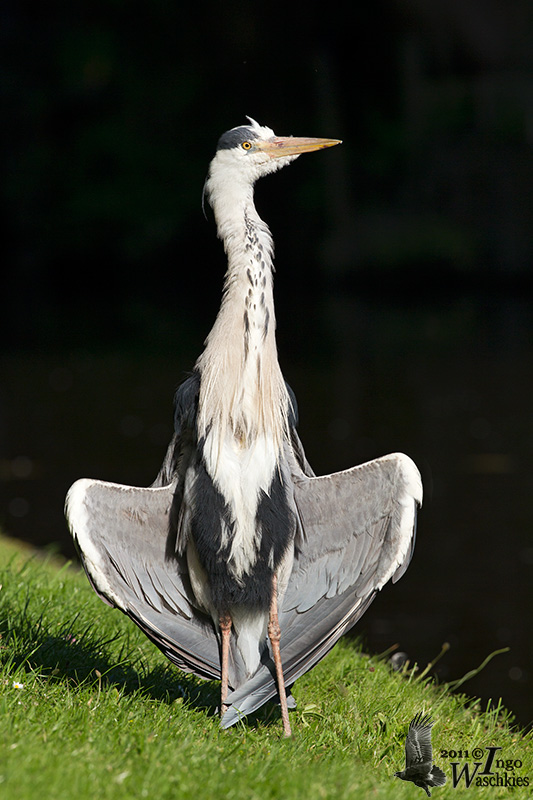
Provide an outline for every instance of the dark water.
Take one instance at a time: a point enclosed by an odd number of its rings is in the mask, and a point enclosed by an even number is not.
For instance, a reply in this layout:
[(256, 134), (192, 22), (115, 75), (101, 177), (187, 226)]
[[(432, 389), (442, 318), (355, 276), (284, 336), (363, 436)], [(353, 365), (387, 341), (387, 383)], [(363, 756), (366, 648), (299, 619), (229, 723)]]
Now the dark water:
[[(420, 465), (425, 488), (425, 502), (419, 518), (419, 535), (414, 561), (399, 584), (386, 587), (357, 627), (369, 649), (379, 653), (397, 642), (411, 659), (425, 666), (447, 641), (452, 646), (435, 670), (441, 680), (456, 680), (496, 649), (510, 647), (463, 687), (468, 694), (503, 700), (523, 725), (533, 718), (531, 633), (533, 561), (533, 419), (531, 409), (533, 390), (533, 305), (529, 299), (511, 296), (463, 296), (436, 303), (355, 301), (350, 296), (331, 298), (311, 318), (296, 309), (278, 314), (280, 360), (300, 404), (300, 431), (310, 462), (318, 473), (332, 472), (392, 451), (405, 451)], [(55, 544), (68, 556), (74, 555), (61, 512), (67, 487), (83, 475), (146, 486), (155, 476), (171, 433), (172, 397), (176, 386), (192, 366), (202, 344), (203, 332), (188, 337), (167, 335), (159, 352), (153, 347), (31, 355), (2, 356), (0, 396), (0, 522), (5, 532), (39, 545)]]

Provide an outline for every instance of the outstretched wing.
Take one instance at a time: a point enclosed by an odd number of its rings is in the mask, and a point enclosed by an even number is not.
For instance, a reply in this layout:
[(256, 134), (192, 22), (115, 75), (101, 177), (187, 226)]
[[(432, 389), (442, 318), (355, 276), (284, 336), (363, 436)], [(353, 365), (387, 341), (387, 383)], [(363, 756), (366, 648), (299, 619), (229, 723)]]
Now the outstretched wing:
[(179, 495), (176, 482), (158, 488), (138, 488), (82, 478), (70, 488), (66, 501), (66, 517), (86, 571), (94, 588), (103, 599), (132, 618), (151, 640), (180, 668), (204, 678), (220, 678), (219, 646), (211, 620), (194, 607), (185, 561), (176, 552), (175, 543)]
[(432, 754), (431, 731), (433, 723), (428, 714), (424, 716), (420, 713), (413, 718), (410, 724), (408, 734), (405, 745), (406, 761), (406, 769), (410, 769), (414, 767), (426, 767), (429, 771), (432, 766)]
[[(290, 450), (286, 454), (292, 478), (293, 507), (299, 521), (292, 572), (281, 605), (281, 653), (285, 682), (289, 686), (323, 657), (341, 636), (354, 625), (368, 607), (375, 595), (389, 579), (398, 580), (406, 570), (414, 548), (416, 511), (422, 500), (422, 487), (419, 473), (412, 460), (402, 454), (393, 454), (342, 472), (320, 477), (310, 477), (303, 472)], [(270, 660), (248, 681), (229, 696), (227, 702), (233, 704), (222, 719), (224, 727), (233, 724), (239, 717), (250, 713), (277, 693)]]
[(323, 598), (335, 598), (350, 588), (358, 600), (363, 600), (382, 587), (390, 579), (397, 581), (406, 570), (414, 547), (416, 511), (422, 500), (422, 486), (419, 472), (412, 460), (403, 454), (395, 453), (332, 475), (311, 478), (294, 473), (294, 497), (301, 525), (296, 544), (295, 560), (291, 582), (284, 599), (284, 609), (293, 608), (303, 613)]

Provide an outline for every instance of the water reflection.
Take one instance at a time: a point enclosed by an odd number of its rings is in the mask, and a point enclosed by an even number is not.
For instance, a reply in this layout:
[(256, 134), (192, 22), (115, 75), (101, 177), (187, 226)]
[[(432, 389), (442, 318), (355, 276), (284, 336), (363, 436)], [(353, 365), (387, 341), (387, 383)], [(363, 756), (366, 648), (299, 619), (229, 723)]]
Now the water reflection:
[[(297, 316), (280, 314), (280, 360), (300, 404), (300, 431), (310, 461), (319, 474), (341, 469), (391, 451), (404, 450), (418, 463), (423, 475), (425, 498), (414, 561), (402, 581), (382, 592), (357, 628), (373, 651), (382, 651), (397, 642), (411, 659), (424, 665), (436, 656), (445, 640), (452, 645), (436, 670), (442, 680), (454, 680), (481, 663), (490, 652), (505, 646), (512, 648), (462, 688), (469, 693), (502, 699), (525, 725), (533, 716), (531, 636), (533, 557), (530, 499), (533, 488), (531, 396), (533, 385), (532, 303), (521, 298), (464, 298), (431, 307), (357, 300), (347, 295), (328, 299), (317, 326), (303, 328)], [(3, 357), (0, 396), (0, 522), (6, 532), (43, 546), (56, 541), (66, 555), (74, 555), (61, 513), (64, 495), (72, 481), (84, 475), (146, 486), (156, 475), (171, 429), (173, 391), (200, 352), (203, 331), (184, 348), (168, 347), (168, 355), (127, 351), (119, 352)]]

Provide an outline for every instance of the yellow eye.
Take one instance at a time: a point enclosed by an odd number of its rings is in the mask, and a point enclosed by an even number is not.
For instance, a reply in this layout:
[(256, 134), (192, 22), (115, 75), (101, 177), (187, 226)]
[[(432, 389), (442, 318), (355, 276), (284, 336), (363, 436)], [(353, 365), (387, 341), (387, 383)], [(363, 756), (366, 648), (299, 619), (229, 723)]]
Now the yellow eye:
[(242, 143), (242, 148), (246, 150), (250, 150), (252, 146), (250, 142), (246, 141)]

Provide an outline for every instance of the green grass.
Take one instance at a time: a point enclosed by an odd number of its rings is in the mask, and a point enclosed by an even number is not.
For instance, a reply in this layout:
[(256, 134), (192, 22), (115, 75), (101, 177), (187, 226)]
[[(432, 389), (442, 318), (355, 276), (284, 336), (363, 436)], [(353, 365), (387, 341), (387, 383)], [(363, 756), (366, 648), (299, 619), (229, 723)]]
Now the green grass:
[(441, 748), (462, 750), (491, 745), (502, 746), (501, 757), (524, 762), (513, 774), (533, 778), (532, 740), (513, 728), (509, 716), (502, 708), (483, 713), (476, 702), (436, 686), (428, 675), (420, 679), (414, 671), (394, 674), (384, 660), (363, 655), (349, 642), (342, 642), (317, 667), (297, 682), (295, 692), (299, 708), (291, 714), (293, 738), (284, 740), (277, 708), (269, 706), (250, 722), (222, 732), (213, 711), (218, 697), (218, 686), (193, 679), (176, 671), (124, 616), (104, 605), (93, 593), (82, 573), (53, 559), (44, 559), (0, 538), (0, 797), (8, 800), (172, 798), (179, 800), (299, 798), (310, 800), (354, 798), (426, 798), (421, 789), (391, 777), (394, 771), (402, 768), (404, 741), (408, 722), (419, 710), (430, 711), (436, 722), (433, 738), (435, 760), (449, 776), (446, 787), (434, 789), (433, 798), (467, 796), (530, 798), (531, 788), (452, 788), (450, 762), (440, 757)]

